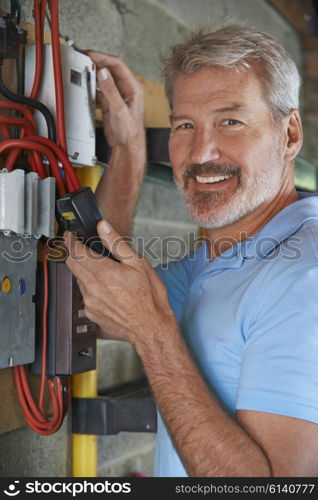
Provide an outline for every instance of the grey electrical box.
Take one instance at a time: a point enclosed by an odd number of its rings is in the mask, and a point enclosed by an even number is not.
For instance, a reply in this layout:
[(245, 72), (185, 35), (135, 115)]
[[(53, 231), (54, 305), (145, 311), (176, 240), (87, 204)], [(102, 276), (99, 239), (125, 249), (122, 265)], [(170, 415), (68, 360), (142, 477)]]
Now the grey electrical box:
[(0, 197), (1, 201), (0, 210), (0, 230), (9, 231), (13, 231), (20, 234), (24, 233), (25, 213), (24, 201), (25, 199), (24, 195), (25, 185), (25, 174), (23, 170), (18, 169), (11, 172), (3, 171), (5, 170), (0, 171)]
[(48, 237), (54, 235), (55, 185), (55, 179), (50, 177), (43, 180), (39, 179), (38, 174), (33, 172), (27, 173), (19, 169), (9, 172), (2, 168), (0, 172), (0, 337), (1, 341), (0, 358), (0, 369), (21, 364), (29, 364), (34, 360), (35, 352), (35, 299), (38, 238), (44, 235)]
[[(92, 166), (96, 165), (95, 146), (95, 105), (96, 83), (96, 66), (88, 56), (69, 47), (60, 45), (65, 114), (65, 127), (68, 152), (71, 162), (77, 166)], [(42, 81), (38, 99), (49, 108), (55, 118), (56, 116), (54, 73), (52, 54), (52, 47), (47, 43), (44, 47), (44, 63)], [(27, 45), (25, 52), (25, 91), (28, 96), (32, 88), (35, 62), (35, 45)], [(35, 110), (35, 117), (40, 135), (47, 136), (47, 130), (46, 123), (42, 114)]]
[(5, 232), (12, 232), (25, 236), (29, 235), (38, 238), (42, 236), (50, 237), (54, 235), (55, 195), (55, 179), (50, 177), (40, 180), (37, 173), (31, 172), (26, 174), (23, 170), (17, 169), (11, 172), (3, 169), (0, 172), (0, 231)]
[(34, 358), (35, 326), (35, 306), (34, 301), (37, 258), (37, 240), (32, 237), (19, 236), (13, 233), (6, 235), (0, 232), (0, 336), (1, 340), (0, 359), (0, 369), (8, 367), (32, 362)]
[[(64, 262), (48, 261), (49, 283), (48, 334), (47, 369), (47, 376), (70, 375), (96, 369), (96, 324), (92, 322), (85, 316), (83, 300), (76, 279)], [(43, 298), (44, 294), (43, 285), (43, 268), (39, 262), (37, 273), (36, 306), (36, 346), (35, 361), (28, 367), (31, 373), (40, 374), (42, 362), (42, 332)]]

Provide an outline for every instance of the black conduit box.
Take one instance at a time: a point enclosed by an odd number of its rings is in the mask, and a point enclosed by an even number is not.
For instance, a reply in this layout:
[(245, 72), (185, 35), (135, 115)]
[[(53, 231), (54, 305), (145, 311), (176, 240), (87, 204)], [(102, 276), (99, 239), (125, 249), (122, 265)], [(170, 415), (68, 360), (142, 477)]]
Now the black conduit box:
[[(170, 132), (170, 128), (146, 128), (147, 154), (148, 162), (159, 163), (168, 163), (169, 161), (168, 143)], [(96, 155), (99, 161), (105, 163), (109, 160), (111, 152), (111, 148), (107, 142), (102, 127), (96, 127)]]

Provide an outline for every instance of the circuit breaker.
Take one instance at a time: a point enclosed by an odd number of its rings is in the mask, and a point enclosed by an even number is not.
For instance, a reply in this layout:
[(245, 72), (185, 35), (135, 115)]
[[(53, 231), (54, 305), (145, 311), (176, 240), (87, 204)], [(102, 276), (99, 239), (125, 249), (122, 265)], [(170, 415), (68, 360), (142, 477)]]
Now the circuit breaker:
[(36, 283), (37, 250), (39, 238), (43, 235), (49, 237), (53, 235), (54, 225), (55, 179), (49, 178), (41, 180), (35, 172), (27, 173), (19, 169), (9, 172), (2, 168), (0, 172), (0, 335), (1, 339), (0, 360), (0, 369), (12, 366), (29, 363), (34, 360), (35, 340), (35, 306), (34, 302)]
[(0, 369), (21, 364), (29, 363), (34, 357), (34, 315), (35, 313), (33, 299), (35, 292), (35, 277), (37, 254), (37, 240), (31, 237), (27, 238), (22, 237), (15, 234), (7, 235), (0, 233), (0, 283), (1, 287), (0, 294), (0, 325), (1, 336), (0, 363)]
[[(96, 324), (87, 319), (85, 315), (83, 300), (76, 280), (64, 262), (48, 261), (49, 279), (48, 338), (47, 363), (47, 376), (70, 375), (96, 369)], [(42, 349), (42, 321), (44, 292), (43, 287), (43, 268), (39, 261), (37, 272), (36, 307), (36, 349), (35, 362), (28, 367), (32, 373), (41, 374)]]
[[(89, 57), (69, 47), (60, 45), (64, 98), (64, 111), (66, 135), (69, 158), (75, 166), (92, 166), (96, 165), (95, 146), (95, 115), (96, 73), (95, 65)], [(44, 45), (44, 63), (42, 81), (38, 100), (47, 106), (55, 118), (55, 97), (54, 74), (51, 45)], [(35, 45), (28, 45), (25, 51), (25, 89), (26, 95), (30, 94), (32, 88), (35, 65)], [(35, 117), (38, 127), (39, 135), (47, 136), (47, 130), (45, 121), (42, 115), (36, 110)]]

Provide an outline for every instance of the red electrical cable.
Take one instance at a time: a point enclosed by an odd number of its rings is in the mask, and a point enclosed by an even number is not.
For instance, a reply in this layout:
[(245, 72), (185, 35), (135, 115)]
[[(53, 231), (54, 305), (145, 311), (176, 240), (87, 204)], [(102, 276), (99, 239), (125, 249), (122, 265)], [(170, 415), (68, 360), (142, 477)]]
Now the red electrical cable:
[(32, 125), (27, 119), (23, 118), (14, 117), (0, 116), (0, 123), (6, 125), (12, 126), (13, 125), (17, 125), (22, 127), (25, 131), (27, 135), (34, 135), (35, 133), (34, 129)]
[[(46, 255), (44, 250), (43, 257), (43, 265), (44, 287), (44, 302), (43, 307), (42, 330), (43, 333), (42, 338), (42, 352), (45, 353), (47, 352), (47, 330), (48, 308), (49, 297), (48, 292), (48, 265)], [(46, 355), (42, 355), (42, 362), (41, 371), (42, 375), (40, 392), (39, 399), (39, 407), (43, 414), (45, 413), (44, 406), (44, 398), (46, 377), (47, 367), (47, 359)]]
[[(40, 178), (43, 179), (47, 177), (48, 175), (42, 162), (40, 155), (34, 151), (30, 151), (29, 155), (31, 156), (30, 165), (31, 163), (31, 169), (39, 174)], [(11, 151), (9, 151), (7, 158), (5, 162), (5, 165), (8, 171), (12, 170), (19, 156), (21, 156), (22, 150), (20, 149), (14, 149)]]
[[(14, 103), (0, 99), (0, 108), (7, 109), (12, 109), (21, 112), (26, 120), (32, 125), (34, 132), (36, 132), (36, 123), (32, 114), (30, 110), (25, 106), (19, 103)], [(36, 153), (32, 155), (36, 164), (36, 170), (42, 178), (46, 177), (45, 172), (40, 156)], [(21, 150), (17, 150), (9, 153), (8, 158), (8, 170), (12, 169), (19, 156), (20, 156)], [(6, 140), (10, 140), (10, 136), (7, 134), (5, 138)], [(19, 138), (23, 138), (23, 130)]]
[[(59, 146), (50, 140), (36, 135), (36, 125), (33, 115), (33, 109), (29, 109), (21, 104), (0, 100), (0, 107), (16, 110), (23, 114), (23, 118), (12, 118), (0, 120), (0, 129), (5, 139), (0, 145), (0, 155), (8, 153), (6, 159), (6, 167), (11, 171), (14, 167), (15, 163), (24, 150), (28, 151), (31, 169), (37, 172), (42, 179), (47, 176), (46, 168), (42, 162), (41, 155), (46, 157), (56, 181), (57, 192), (59, 196), (63, 196), (66, 192), (80, 188), (80, 184), (72, 165), (67, 156), (67, 145), (65, 133), (63, 87), (60, 53), (58, 12), (58, 0), (51, 0), (50, 6), (51, 12), (52, 49), (53, 57), (56, 103), (57, 131)], [(42, 327), (43, 342), (42, 356), (41, 383), (38, 404), (36, 404), (31, 393), (24, 366), (16, 366), (13, 370), (17, 391), (26, 420), (31, 429), (40, 434), (47, 435), (57, 431), (61, 425), (70, 401), (70, 377), (65, 377), (65, 391), (68, 396), (66, 405), (63, 396), (63, 384), (61, 378), (47, 379), (46, 368), (48, 298), (48, 277), (47, 260), (44, 252), (43, 263), (44, 285), (44, 299)], [(34, 0), (35, 32), (36, 36), (35, 73), (30, 97), (36, 100), (40, 88), (43, 63), (43, 37), (46, 6), (47, 0)], [(9, 124), (21, 126), (20, 139), (11, 139), (8, 128)], [(44, 407), (45, 386), (48, 388), (51, 408), (51, 414), (47, 414)], [(61, 168), (57, 165), (59, 160)]]
[[(43, 9), (38, 0), (34, 0), (35, 33), (36, 58), (34, 79), (30, 97), (34, 99), (37, 98), (40, 86), (42, 74), (43, 50), (43, 40), (44, 20), (46, 4), (46, 0), (43, 3)], [(30, 153), (32, 158), (33, 156), (35, 164), (35, 171), (39, 174), (42, 179), (46, 177), (45, 167), (44, 169), (40, 156), (37, 154)], [(19, 150), (10, 153), (7, 165), (7, 168), (10, 172), (16, 162), (21, 152)], [(34, 109), (30, 110), (24, 106), (20, 104), (20, 112), (29, 114), (30, 121), (32, 121), (34, 125), (34, 133), (36, 129), (35, 121), (32, 115)], [(23, 129), (20, 134), (21, 139), (26, 135)], [(34, 134), (27, 134), (29, 135), (35, 135)], [(16, 106), (14, 106), (15, 110)]]
[(67, 145), (65, 131), (64, 108), (63, 86), (61, 61), (60, 52), (59, 25), (58, 0), (51, 0), (50, 4), (51, 18), (52, 44), (52, 50), (54, 73), (56, 103), (56, 114), (58, 137), (60, 147), (67, 153)]
[(30, 96), (33, 100), (37, 98), (41, 82), (42, 72), (43, 45), (43, 32), (42, 19), (39, 0), (34, 0), (34, 6), (35, 30), (35, 58), (36, 56), (35, 71), (33, 84)]
[[(43, 434), (51, 434), (59, 428), (63, 419), (63, 396), (61, 390), (61, 383), (56, 379), (57, 389), (55, 390), (52, 380), (47, 382), (52, 408), (52, 415), (47, 415), (44, 408), (44, 391), (46, 383), (47, 308), (48, 304), (48, 285), (47, 262), (44, 255), (45, 304), (43, 316), (43, 357), (40, 395), (39, 396), (39, 409), (35, 403), (29, 388), (25, 367), (21, 366), (15, 367), (13, 371), (18, 394), (28, 425), (36, 432)], [(5, 139), (1, 146), (1, 154), (8, 149), (9, 153), (6, 162), (6, 166), (10, 171), (24, 148), (30, 151), (32, 170), (36, 170), (43, 179), (47, 175), (38, 151), (46, 156), (57, 180), (57, 187), (59, 194), (65, 193), (64, 183), (54, 153), (47, 146), (23, 139), (23, 137), (36, 137), (36, 125), (31, 110), (20, 104), (0, 100), (0, 107), (7, 109), (13, 109), (22, 113), (23, 118), (9, 117), (0, 117), (0, 126)], [(39, 90), (42, 70), (43, 38), (42, 34), (44, 25), (45, 7), (45, 1), (40, 5), (38, 0), (34, 0), (34, 10), (36, 22), (36, 60), (35, 75), (31, 94), (32, 98), (36, 98)], [(11, 140), (8, 128), (11, 124), (21, 126), (20, 140)]]
[(0, 129), (2, 133), (4, 141), (5, 140), (10, 140), (11, 137), (9, 132), (6, 126), (1, 124), (0, 125)]
[(23, 397), (28, 407), (28, 414), (42, 423), (45, 423), (47, 420), (41, 412), (34, 401), (34, 400), (29, 387), (25, 367), (21, 365), (16, 367), (19, 374), (19, 378), (21, 386), (20, 390), (22, 391)]
[(62, 164), (64, 168), (66, 176), (66, 181), (68, 184), (69, 191), (75, 190), (80, 188), (81, 186), (75, 171), (68, 157), (64, 151), (60, 148), (51, 140), (40, 136), (30, 137), (30, 139), (38, 142), (48, 146), (54, 152), (58, 159)]
[(37, 151), (44, 155), (48, 160), (53, 172), (56, 179), (56, 183), (57, 189), (59, 196), (65, 196), (66, 192), (64, 184), (58, 164), (56, 158), (51, 150), (45, 146), (34, 141), (31, 141), (27, 139), (13, 139), (10, 141), (5, 141), (0, 144), (0, 156), (6, 149), (18, 148), (25, 149), (33, 151)]
[[(48, 299), (48, 273), (46, 256), (44, 255), (43, 259), (44, 275), (44, 298), (43, 321), (43, 351), (42, 364), (41, 387), (38, 408), (35, 403), (29, 387), (24, 366), (19, 366), (14, 368), (14, 375), (19, 398), (27, 423), (35, 432), (46, 435), (56, 432), (60, 426), (63, 420), (63, 396), (61, 388), (61, 383), (59, 379), (56, 380), (57, 387), (56, 388), (51, 380), (46, 380), (46, 358), (47, 336), (47, 321)], [(45, 410), (44, 405), (44, 393), (46, 384), (47, 384), (49, 392), (52, 409), (52, 414), (48, 415)]]
[[(41, 19), (42, 35), (43, 35), (45, 21), (46, 9), (47, 4), (47, 0), (42, 0), (41, 3), (40, 9), (41, 11)], [(42, 39), (43, 41), (43, 38)]]
[[(39, 0), (34, 0), (35, 33), (36, 60), (34, 80), (30, 96), (31, 98), (36, 99), (39, 91), (41, 81), (42, 71), (43, 47), (43, 37), (44, 23), (46, 4), (46, 0), (40, 5)], [(31, 111), (24, 106), (18, 103), (9, 103), (1, 101), (2, 107), (6, 108), (17, 109), (27, 116), (34, 126), (34, 132), (27, 135), (34, 135), (36, 128), (35, 120), (32, 115), (33, 110)], [(32, 155), (36, 163), (36, 170), (43, 179), (45, 176), (45, 171), (42, 165), (39, 155)], [(7, 167), (9, 171), (12, 169), (20, 153), (21, 152), (17, 151), (10, 154), (10, 161)], [(20, 137), (21, 139), (26, 135), (22, 130)]]
[[(10, 117), (4, 116), (0, 116), (0, 124), (7, 125), (17, 125), (22, 127), (21, 135), (29, 135), (34, 136), (35, 132), (34, 128), (32, 123), (25, 118)], [(5, 164), (7, 169), (10, 171), (14, 168), (15, 163), (21, 152), (21, 150), (17, 149), (10, 152), (8, 156)], [(32, 151), (31, 155), (35, 164), (36, 170), (39, 174), (41, 178), (45, 178), (45, 171), (40, 157), (38, 153)], [(8, 131), (9, 137), (6, 137), (6, 140), (10, 140), (10, 136)]]
[(16, 102), (12, 102), (0, 99), (0, 108), (9, 109), (13, 109), (13, 110), (21, 112), (24, 116), (24, 118), (28, 120), (32, 125), (35, 131), (37, 128), (35, 120), (30, 110), (25, 106), (21, 104)]
[[(64, 168), (65, 175), (65, 179), (67, 191), (75, 190), (79, 188), (80, 184), (76, 174), (67, 156), (54, 142), (49, 139), (40, 136), (28, 135), (25, 140), (30, 141), (34, 141), (43, 145), (50, 149), (55, 154), (57, 158), (61, 163)], [(11, 118), (5, 118), (3, 123), (16, 124), (24, 124), (23, 119)], [(10, 158), (8, 156), (6, 167), (10, 172), (14, 165), (14, 160), (9, 162)], [(0, 123), (2, 122), (2, 118), (0, 116)], [(31, 131), (31, 128), (26, 129)], [(1, 155), (1, 149), (0, 152)]]
[(50, 416), (40, 412), (34, 401), (33, 397), (30, 391), (24, 366), (18, 366), (13, 369), (19, 399), (27, 422), (35, 431), (42, 433), (43, 430), (49, 431), (56, 427), (56, 425), (60, 422), (63, 412), (62, 399), (59, 390), (60, 386), (57, 380), (57, 392), (55, 391), (53, 382), (49, 379), (47, 382), (52, 408), (52, 412)]

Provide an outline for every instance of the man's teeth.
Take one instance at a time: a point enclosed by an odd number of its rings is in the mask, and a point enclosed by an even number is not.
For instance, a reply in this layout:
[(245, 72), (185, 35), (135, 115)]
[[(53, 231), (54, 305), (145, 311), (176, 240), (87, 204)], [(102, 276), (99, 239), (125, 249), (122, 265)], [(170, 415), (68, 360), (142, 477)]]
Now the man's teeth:
[(231, 177), (230, 175), (226, 176), (210, 177), (206, 177), (196, 176), (196, 179), (198, 183), (213, 183), (222, 181), (227, 179)]

